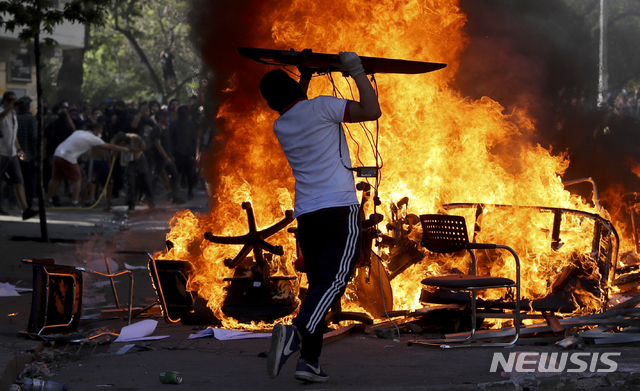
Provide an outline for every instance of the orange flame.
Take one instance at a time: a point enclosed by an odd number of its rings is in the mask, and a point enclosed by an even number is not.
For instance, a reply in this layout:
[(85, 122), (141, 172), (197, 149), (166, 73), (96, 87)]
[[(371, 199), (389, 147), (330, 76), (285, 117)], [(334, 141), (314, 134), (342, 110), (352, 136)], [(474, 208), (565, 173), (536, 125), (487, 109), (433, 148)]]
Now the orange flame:
[[(410, 197), (409, 211), (416, 214), (441, 212), (444, 204), (460, 202), (570, 208), (597, 214), (598, 210), (564, 189), (561, 177), (569, 163), (565, 155), (554, 156), (546, 149), (529, 141), (536, 129), (524, 109), (506, 113), (500, 104), (487, 97), (474, 101), (463, 96), (451, 85), (468, 38), (464, 34), (466, 17), (459, 9), (457, 0), (350, 0), (318, 3), (311, 0), (293, 0), (285, 2), (265, 1), (247, 3), (245, 12), (225, 12), (221, 17), (233, 18), (222, 26), (232, 29), (235, 16), (243, 37), (234, 40), (215, 26), (206, 26), (202, 33), (204, 57), (213, 68), (227, 77), (227, 84), (213, 92), (223, 100), (216, 115), (222, 129), (203, 166), (210, 188), (212, 211), (206, 215), (194, 215), (188, 211), (179, 212), (171, 221), (172, 229), (167, 238), (176, 244), (172, 250), (155, 256), (159, 258), (188, 260), (194, 265), (195, 273), (190, 283), (228, 327), (240, 327), (234, 320), (224, 317), (220, 309), (224, 294), (222, 279), (233, 273), (222, 265), (224, 258), (234, 258), (239, 246), (220, 246), (201, 240), (205, 231), (224, 236), (237, 236), (247, 233), (247, 220), (239, 205), (245, 201), (252, 201), (258, 224), (266, 227), (281, 219), (285, 210), (293, 208), (293, 177), (270, 126), (278, 115), (270, 110), (257, 94), (258, 79), (270, 68), (239, 57), (234, 46), (300, 50), (311, 47), (315, 52), (334, 53), (344, 50), (354, 51), (361, 55), (448, 63), (447, 68), (430, 74), (414, 75), (376, 74), (383, 115), (380, 120), (380, 151), (384, 159), (380, 192), (387, 221), (390, 214), (387, 205), (406, 196)], [(574, 216), (563, 216), (561, 235), (566, 245), (554, 252), (549, 247), (553, 217), (533, 210), (499, 210), (488, 207), (478, 241), (503, 243), (514, 247), (522, 259), (523, 296), (531, 298), (543, 297), (574, 255), (588, 253), (594, 222)], [(392, 281), (395, 309), (417, 308), (423, 276), (445, 272), (457, 266), (454, 259), (445, 264), (428, 257)], [(293, 275), (292, 262), (295, 256), (295, 244), (290, 234), (283, 232), (268, 240), (284, 246), (286, 255), (276, 258), (274, 266), (284, 274)], [(514, 276), (509, 260), (498, 258), (487, 268), (496, 275)], [(326, 77), (313, 79), (309, 95), (331, 94), (331, 85)], [(352, 125), (350, 134), (362, 146), (368, 144), (362, 131)], [(359, 156), (366, 166), (373, 163), (371, 151), (362, 150)], [(337, 85), (342, 92), (349, 92), (348, 81), (336, 75)], [(355, 145), (351, 141), (352, 161), (357, 161)], [(473, 229), (474, 216), (469, 214), (467, 220)], [(213, 7), (202, 15), (216, 14)]]

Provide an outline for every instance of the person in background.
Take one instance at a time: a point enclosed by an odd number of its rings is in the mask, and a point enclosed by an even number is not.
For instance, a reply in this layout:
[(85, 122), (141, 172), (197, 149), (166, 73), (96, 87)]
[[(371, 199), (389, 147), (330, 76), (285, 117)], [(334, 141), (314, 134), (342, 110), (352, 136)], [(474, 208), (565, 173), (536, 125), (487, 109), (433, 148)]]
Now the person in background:
[[(102, 186), (105, 194), (105, 205), (104, 210), (108, 212), (112, 212), (111, 203), (111, 196), (113, 180), (110, 176), (110, 150), (98, 147), (92, 147), (89, 157), (88, 166), (87, 184), (82, 195), (81, 204), (87, 206), (85, 203), (87, 196), (90, 196), (89, 205), (93, 205), (97, 202), (96, 193), (99, 184)], [(100, 121), (87, 126), (93, 131), (98, 132), (104, 127)]]
[(154, 100), (149, 102), (149, 106), (151, 117), (151, 119), (155, 122), (153, 123), (157, 123), (157, 118), (156, 116), (159, 111), (160, 111), (161, 107), (160, 103), (157, 101)]
[(330, 96), (319, 96), (308, 100), (306, 93), (312, 72), (301, 70), (301, 79), (298, 83), (282, 70), (271, 71), (262, 77), (259, 88), (269, 107), (280, 114), (273, 126), (273, 130), (290, 165), (295, 179), (295, 198), (294, 215), (298, 224), (298, 239), (303, 257), (309, 285), (306, 297), (292, 325), (278, 324), (274, 327), (267, 362), (267, 371), (270, 378), (277, 377), (286, 361), (296, 351), (301, 350), (294, 377), (307, 382), (325, 382), (329, 378), (318, 363), (322, 348), (326, 314), (333, 304), (343, 295), (361, 251), (361, 222), (349, 150), (341, 123), (377, 120), (381, 114), (377, 96), (356, 53), (340, 52), (341, 67), (354, 79), (359, 92), (359, 101), (340, 99)]
[(24, 182), (19, 161), (26, 158), (26, 156), (19, 143), (18, 136), (18, 121), (17, 114), (14, 109), (16, 98), (15, 92), (7, 91), (3, 95), (0, 110), (0, 142), (0, 178), (7, 174), (10, 183), (13, 184), (14, 192), (22, 211), (22, 219), (26, 220), (38, 214), (38, 212), (28, 207), (25, 195)]
[(45, 128), (56, 118), (54, 115), (52, 110), (49, 105), (46, 101), (44, 101), (41, 109), (43, 114), (43, 128)]
[[(69, 113), (69, 104), (65, 101), (61, 102), (53, 108), (57, 115), (56, 119), (50, 123), (44, 131), (44, 138), (45, 162), (43, 170), (45, 174), (44, 183), (50, 183), (50, 175), (52, 172), (55, 149), (77, 129)], [(53, 201), (55, 206), (59, 206), (59, 201), (56, 196)], [(65, 182), (65, 192), (68, 192), (68, 182)]]
[(196, 185), (196, 178), (195, 165), (197, 141), (196, 141), (198, 129), (194, 123), (189, 117), (189, 108), (185, 104), (178, 107), (178, 119), (170, 123), (169, 128), (172, 138), (173, 152), (173, 156), (178, 173), (186, 178), (188, 189), (188, 199), (194, 198), (194, 189)]
[(126, 197), (125, 201), (128, 206), (128, 211), (133, 211), (139, 198), (137, 191), (139, 189), (144, 197), (144, 201), (150, 209), (155, 208), (154, 196), (151, 187), (150, 174), (147, 161), (143, 151), (146, 150), (146, 144), (142, 138), (137, 134), (133, 133), (126, 133), (119, 132), (112, 142), (120, 146), (127, 147), (129, 150), (120, 154), (120, 164), (124, 169), (126, 192)]
[(168, 128), (169, 112), (164, 109), (157, 114), (158, 122), (153, 129), (150, 136), (151, 148), (154, 164), (154, 171), (155, 175), (162, 176), (170, 192), (171, 201), (175, 204), (182, 204), (185, 202), (178, 195), (179, 179), (179, 175), (173, 159), (173, 143), (171, 134)]
[(24, 96), (16, 101), (18, 126), (18, 140), (24, 154), (24, 159), (20, 159), (20, 167), (23, 175), (26, 201), (29, 208), (33, 208), (33, 200), (36, 196), (37, 162), (37, 119), (31, 113), (31, 108), (32, 100), (28, 96)]
[(175, 99), (171, 99), (169, 103), (168, 109), (171, 115), (170, 120), (176, 120), (177, 118), (177, 110), (180, 105), (178, 99), (173, 98)]
[(173, 88), (176, 89), (176, 75), (174, 67), (174, 56), (170, 48), (167, 48), (161, 52), (160, 56), (160, 60), (162, 67), (164, 83), (165, 90), (168, 90), (169, 83), (173, 84)]
[(81, 130), (76, 131), (59, 145), (55, 150), (52, 171), (52, 177), (48, 185), (48, 201), (51, 206), (53, 203), (53, 197), (57, 195), (58, 189), (61, 182), (66, 179), (72, 182), (72, 206), (80, 206), (78, 200), (81, 188), (82, 173), (77, 161), (78, 157), (87, 152), (93, 147), (98, 147), (121, 152), (129, 152), (128, 148), (109, 143), (105, 143), (101, 138), (102, 127), (97, 127), (89, 131)]
[[(112, 108), (109, 113), (110, 115), (110, 126), (104, 129), (108, 131), (110, 135), (116, 135), (121, 132), (126, 134), (132, 132), (131, 124), (133, 120), (133, 116), (130, 114), (125, 102), (121, 100), (117, 100), (112, 103)], [(114, 176), (113, 193), (113, 197), (118, 198), (121, 190), (125, 189), (124, 176), (124, 166), (119, 164), (114, 167), (113, 178)]]
[(94, 107), (90, 104), (85, 104), (81, 113), (80, 112), (81, 124), (81, 128), (83, 128), (84, 129), (86, 124), (89, 123), (95, 123), (95, 118), (93, 114), (94, 110)]
[(84, 129), (84, 125), (83, 127), (84, 122), (81, 118), (80, 116), (80, 112), (76, 109), (69, 109), (69, 115), (73, 123), (76, 130)]
[(133, 132), (141, 136), (145, 141), (149, 140), (150, 135), (155, 123), (151, 118), (151, 113), (148, 102), (141, 102), (138, 112), (132, 121), (131, 126)]

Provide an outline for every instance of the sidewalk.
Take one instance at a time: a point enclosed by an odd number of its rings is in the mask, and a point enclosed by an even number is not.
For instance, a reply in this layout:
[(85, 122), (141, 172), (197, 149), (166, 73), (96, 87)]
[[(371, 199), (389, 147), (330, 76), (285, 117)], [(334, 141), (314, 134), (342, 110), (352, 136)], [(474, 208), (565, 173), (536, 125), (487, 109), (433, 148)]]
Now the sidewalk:
[[(156, 390), (175, 386), (159, 383), (160, 371), (178, 371), (183, 377), (182, 387), (195, 390), (475, 390), (572, 390), (585, 389), (608, 390), (636, 389), (640, 383), (640, 349), (636, 347), (608, 347), (584, 348), (588, 352), (620, 351), (618, 372), (604, 376), (588, 374), (549, 378), (521, 376), (511, 381), (489, 371), (494, 352), (556, 352), (565, 351), (552, 345), (545, 346), (519, 345), (512, 349), (460, 349), (443, 351), (439, 349), (406, 344), (416, 336), (404, 333), (398, 342), (357, 332), (325, 346), (320, 363), (331, 378), (324, 384), (306, 385), (292, 378), (296, 359), (288, 361), (277, 379), (268, 379), (264, 354), (269, 348), (269, 339), (219, 341), (210, 337), (188, 341), (187, 336), (202, 328), (180, 324), (170, 324), (159, 318), (154, 335), (170, 335), (166, 340), (138, 342), (125, 354), (116, 354), (126, 343), (112, 343), (95, 347), (72, 344), (68, 346), (44, 346), (39, 342), (17, 337), (17, 333), (27, 328), (32, 293), (24, 293), (17, 297), (0, 297), (0, 369), (3, 381), (20, 373), (25, 360), (31, 357), (46, 358), (47, 364), (56, 375), (51, 380), (69, 385), (69, 390)], [(141, 250), (151, 252), (162, 250), (169, 220), (179, 208), (159, 201), (154, 211), (142, 206), (127, 214), (125, 206), (114, 206), (115, 213), (108, 213), (101, 210), (53, 209), (47, 211), (51, 244), (37, 241), (40, 232), (37, 217), (24, 223), (15, 211), (10, 211), (14, 216), (0, 216), (1, 282), (8, 282), (22, 288), (31, 288), (31, 267), (21, 264), (23, 258), (53, 258), (64, 264), (85, 265), (95, 261), (102, 262), (101, 256), (105, 246), (114, 246), (119, 250)], [(147, 270), (135, 270), (134, 305), (150, 304), (156, 299)], [(123, 320), (84, 319), (79, 325), (82, 332), (110, 325), (118, 333), (127, 323)], [(111, 300), (110, 291), (92, 287), (92, 280), (85, 281), (85, 298), (101, 299)], [(195, 199), (182, 206), (200, 212), (208, 212), (206, 195), (198, 194)], [(127, 262), (135, 266), (147, 265), (143, 257), (138, 260), (127, 258)], [(127, 289), (124, 283), (120, 283), (123, 297)], [(116, 260), (118, 267), (123, 268), (122, 260)], [(11, 364), (17, 358), (23, 362)], [(133, 318), (134, 324), (142, 318)]]

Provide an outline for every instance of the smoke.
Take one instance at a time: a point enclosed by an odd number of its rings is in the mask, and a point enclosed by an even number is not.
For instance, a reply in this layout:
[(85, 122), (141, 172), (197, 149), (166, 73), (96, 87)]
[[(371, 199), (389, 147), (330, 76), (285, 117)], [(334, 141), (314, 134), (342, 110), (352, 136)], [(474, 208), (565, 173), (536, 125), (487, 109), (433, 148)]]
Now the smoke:
[[(514, 2), (510, 0), (461, 0), (460, 5), (468, 20), (466, 27), (469, 43), (461, 58), (455, 82), (464, 95), (476, 100), (487, 96), (499, 102), (509, 115), (517, 108), (526, 110), (535, 123), (536, 131), (533, 140), (556, 154), (567, 153), (571, 162), (564, 176), (566, 180), (593, 176), (601, 193), (621, 184), (627, 190), (640, 191), (638, 178), (630, 171), (638, 155), (633, 140), (638, 123), (618, 114), (595, 108), (598, 46), (593, 26), (573, 8), (560, 1)], [(238, 56), (237, 46), (256, 46), (256, 37), (265, 38), (273, 34), (262, 20), (274, 6), (285, 10), (288, 5), (274, 0), (247, 0), (231, 2), (202, 0), (191, 0), (190, 20), (194, 40), (200, 48), (203, 60), (214, 72), (209, 84), (209, 92), (218, 106), (213, 111), (214, 116), (220, 111), (220, 102), (226, 102), (236, 110), (245, 108), (247, 113), (261, 100), (258, 90), (259, 78), (270, 68)], [(214, 118), (221, 132), (211, 150), (202, 163), (204, 174), (214, 190), (220, 185), (220, 173), (228, 162), (221, 154), (231, 140), (242, 140), (233, 144), (234, 149), (248, 142), (234, 125)], [(590, 199), (590, 188), (577, 186), (568, 188)], [(234, 159), (249, 159), (236, 151)], [(275, 156), (276, 162), (283, 157)], [(272, 138), (266, 142), (277, 142)]]
[[(258, 47), (255, 39), (272, 36), (266, 23), (259, 23), (269, 9), (276, 6), (285, 7), (287, 2), (267, 0), (213, 1), (207, 0), (191, 0), (188, 17), (192, 30), (192, 39), (200, 50), (203, 61), (211, 71), (212, 76), (208, 83), (208, 98), (213, 100), (212, 121), (220, 131), (209, 150), (200, 163), (201, 171), (209, 183), (213, 208), (219, 200), (214, 197), (222, 185), (223, 178), (232, 166), (255, 159), (256, 151), (256, 143), (264, 143), (265, 150), (278, 150), (275, 135), (259, 135), (265, 139), (261, 140), (256, 138), (256, 129), (247, 129), (224, 118), (224, 107), (233, 107), (233, 111), (251, 113), (256, 105), (263, 103), (259, 93), (258, 87), (261, 76), (270, 68), (240, 56), (236, 47)], [(268, 158), (277, 164), (287, 166), (283, 155)], [(243, 172), (241, 177), (252, 183), (254, 173)]]
[[(567, 6), (564, 2), (544, 0), (533, 2), (516, 2), (504, 0), (461, 0), (461, 7), (468, 17), (467, 29), (469, 44), (462, 56), (456, 83), (463, 93), (474, 99), (488, 96), (503, 105), (507, 114), (515, 108), (526, 108), (536, 125), (535, 141), (556, 154), (567, 151), (570, 164), (563, 177), (565, 181), (588, 177), (593, 177), (601, 194), (640, 190), (640, 180), (631, 170), (640, 155), (634, 139), (638, 129), (638, 121), (612, 110), (598, 109), (595, 104), (598, 78), (598, 43), (592, 19), (586, 20), (576, 6)], [(591, 200), (592, 187), (586, 184), (566, 188)]]

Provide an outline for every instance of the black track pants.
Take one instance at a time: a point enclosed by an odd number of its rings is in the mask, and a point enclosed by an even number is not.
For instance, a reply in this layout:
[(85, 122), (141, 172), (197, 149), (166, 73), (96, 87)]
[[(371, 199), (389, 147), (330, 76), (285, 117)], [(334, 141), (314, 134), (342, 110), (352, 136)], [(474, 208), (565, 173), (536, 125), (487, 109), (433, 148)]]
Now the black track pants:
[(325, 318), (329, 309), (343, 295), (361, 251), (361, 224), (358, 205), (328, 208), (304, 214), (298, 217), (298, 237), (304, 260), (309, 286), (306, 298), (299, 313), (294, 322), (303, 335), (301, 356), (311, 363), (315, 363), (320, 355), (323, 341), (323, 334), (325, 330)]

